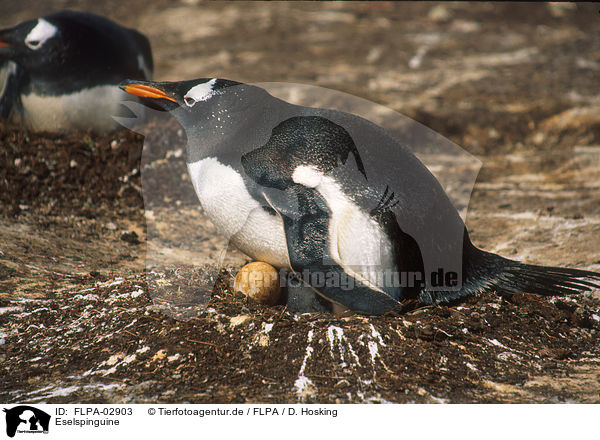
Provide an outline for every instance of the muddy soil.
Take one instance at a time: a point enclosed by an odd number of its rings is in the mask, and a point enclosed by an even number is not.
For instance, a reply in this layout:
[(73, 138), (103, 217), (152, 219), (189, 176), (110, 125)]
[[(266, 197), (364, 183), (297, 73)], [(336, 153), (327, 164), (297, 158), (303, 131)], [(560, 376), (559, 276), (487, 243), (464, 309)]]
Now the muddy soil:
[[(289, 313), (283, 306), (263, 307), (231, 291), (233, 275), (245, 257), (236, 253), (216, 278), (217, 287), (208, 307), (187, 321), (174, 319), (164, 304), (153, 300), (146, 275), (147, 252), (161, 256), (189, 286), (205, 275), (199, 266), (187, 265), (190, 248), (171, 253), (151, 248), (140, 171), (145, 161), (167, 170), (174, 181), (152, 215), (169, 214), (181, 235), (210, 235), (210, 225), (201, 224), (181, 153), (185, 140), (177, 123), (169, 122), (152, 141), (124, 129), (106, 135), (34, 133), (6, 123), (0, 124), (0, 402), (109, 403), (141, 402), (452, 402), (600, 402), (600, 292), (551, 299), (522, 294), (502, 298), (490, 293), (446, 306), (414, 308), (399, 318)], [(600, 271), (600, 98), (597, 81), (600, 70), (600, 16), (597, 5), (498, 4), (288, 3), (117, 2), (33, 1), (3, 3), (0, 27), (66, 7), (97, 12), (143, 31), (152, 41), (158, 80), (217, 76), (252, 82), (279, 81), (311, 84), (351, 93), (384, 105), (424, 123), (483, 161), (472, 195), (465, 220), (477, 246), (521, 261)]]

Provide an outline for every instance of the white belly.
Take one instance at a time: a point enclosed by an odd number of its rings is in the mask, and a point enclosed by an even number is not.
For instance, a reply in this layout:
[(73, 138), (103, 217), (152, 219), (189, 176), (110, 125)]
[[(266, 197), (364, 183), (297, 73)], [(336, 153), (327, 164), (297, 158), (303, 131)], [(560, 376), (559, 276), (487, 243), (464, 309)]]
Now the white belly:
[(115, 85), (106, 85), (82, 90), (68, 95), (56, 96), (43, 96), (32, 94), (22, 96), (21, 100), (23, 107), (22, 119), (25, 124), (33, 130), (42, 131), (89, 130), (100, 132), (110, 131), (119, 125), (111, 118), (117, 115), (120, 103), (124, 98), (129, 96)]
[(197, 195), (205, 213), (219, 231), (238, 249), (254, 259), (266, 262), (277, 267), (288, 267), (287, 249), (283, 224), (279, 217), (268, 214), (262, 207), (248, 192), (241, 176), (232, 168), (220, 163), (216, 158), (208, 158), (187, 165)]
[[(329, 225), (330, 243), (330, 252), (332, 257), (345, 271), (372, 288), (384, 288), (385, 279), (396, 270), (392, 244), (389, 238), (375, 220), (353, 203), (346, 201), (342, 203), (334, 203), (329, 206), (331, 210), (331, 220)], [(328, 193), (328, 189), (320, 188), (324, 193)]]
[(331, 258), (349, 274), (374, 289), (383, 289), (386, 278), (398, 271), (395, 262), (393, 246), (390, 239), (380, 225), (366, 212), (348, 198), (339, 185), (332, 177), (324, 175), (313, 167), (307, 166), (300, 166), (294, 171), (293, 178), (295, 182), (315, 189), (322, 195), (330, 210), (329, 235), (329, 251)]

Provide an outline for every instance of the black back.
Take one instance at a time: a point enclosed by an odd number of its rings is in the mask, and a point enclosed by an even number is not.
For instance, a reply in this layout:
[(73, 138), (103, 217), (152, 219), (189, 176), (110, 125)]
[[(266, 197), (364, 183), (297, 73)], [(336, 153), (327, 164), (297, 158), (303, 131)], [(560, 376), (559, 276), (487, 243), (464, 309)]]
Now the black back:
[[(37, 50), (31, 50), (24, 43), (25, 36), (39, 23), (37, 19), (28, 21), (8, 30), (0, 31), (0, 35), (9, 35), (15, 47), (9, 58), (15, 61), (26, 73), (29, 79), (22, 84), (24, 93), (32, 91), (38, 94), (55, 95), (72, 92), (97, 85), (117, 84), (127, 78), (136, 78), (143, 79), (153, 72), (153, 62), (149, 40), (138, 31), (124, 27), (104, 17), (84, 12), (65, 10), (42, 18), (58, 28), (58, 32)], [(141, 68), (139, 59), (143, 60), (146, 69)]]

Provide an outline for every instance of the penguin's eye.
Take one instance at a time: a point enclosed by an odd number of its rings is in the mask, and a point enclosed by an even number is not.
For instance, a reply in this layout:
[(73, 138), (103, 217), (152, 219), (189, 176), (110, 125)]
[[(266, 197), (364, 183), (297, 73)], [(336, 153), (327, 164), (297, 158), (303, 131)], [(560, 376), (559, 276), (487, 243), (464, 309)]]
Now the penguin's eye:
[(192, 98), (188, 96), (185, 96), (184, 99), (185, 104), (189, 107), (193, 107), (197, 101)]
[(42, 42), (41, 40), (35, 40), (33, 41), (26, 41), (26, 45), (30, 48), (34, 50), (37, 49), (41, 46)]

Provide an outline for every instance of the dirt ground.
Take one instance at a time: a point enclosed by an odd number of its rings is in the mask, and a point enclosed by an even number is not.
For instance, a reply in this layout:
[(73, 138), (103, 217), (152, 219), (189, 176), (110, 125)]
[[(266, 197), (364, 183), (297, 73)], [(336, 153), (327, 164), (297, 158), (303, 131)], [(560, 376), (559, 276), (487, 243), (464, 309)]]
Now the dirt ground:
[[(97, 403), (186, 402), (317, 402), (321, 403), (404, 402), (490, 403), (495, 402), (600, 402), (600, 291), (574, 297), (547, 299), (521, 294), (504, 299), (490, 293), (452, 305), (413, 309), (399, 318), (290, 313), (281, 306), (267, 307), (254, 304), (230, 290), (235, 266), (222, 271), (210, 306), (187, 321), (175, 319), (151, 295), (146, 274), (146, 253), (149, 243), (141, 179), (143, 137), (124, 129), (106, 135), (34, 133), (0, 122), (0, 372), (0, 402)], [(43, 3), (26, 0), (2, 4), (1, 27), (67, 7), (103, 14), (148, 34), (154, 50), (156, 78), (173, 80), (216, 76), (251, 82), (280, 81), (311, 84), (347, 92), (387, 106), (429, 126), (483, 161), (466, 216), (472, 239), (480, 247), (520, 261), (600, 271), (600, 7), (594, 4), (342, 3), (204, 3), (193, 0), (140, 2), (51, 0)], [(175, 123), (167, 125), (143, 159), (166, 169), (181, 182), (165, 195), (163, 207), (179, 225), (198, 210), (180, 153), (185, 141)], [(204, 273), (191, 265), (182, 276), (190, 286)], [(210, 234), (210, 229), (186, 224), (181, 227)]]

